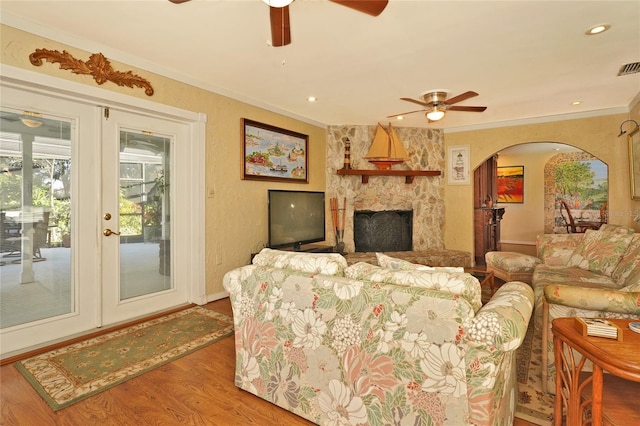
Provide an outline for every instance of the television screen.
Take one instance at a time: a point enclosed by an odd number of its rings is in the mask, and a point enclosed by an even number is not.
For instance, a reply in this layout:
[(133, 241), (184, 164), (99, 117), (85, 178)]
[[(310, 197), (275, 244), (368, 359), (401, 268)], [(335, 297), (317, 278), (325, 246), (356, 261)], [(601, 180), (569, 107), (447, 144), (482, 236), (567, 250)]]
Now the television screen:
[(300, 250), (300, 244), (325, 241), (325, 207), (324, 192), (276, 190), (268, 190), (268, 235), (270, 248), (281, 248), (287, 246), (293, 246), (294, 250)]

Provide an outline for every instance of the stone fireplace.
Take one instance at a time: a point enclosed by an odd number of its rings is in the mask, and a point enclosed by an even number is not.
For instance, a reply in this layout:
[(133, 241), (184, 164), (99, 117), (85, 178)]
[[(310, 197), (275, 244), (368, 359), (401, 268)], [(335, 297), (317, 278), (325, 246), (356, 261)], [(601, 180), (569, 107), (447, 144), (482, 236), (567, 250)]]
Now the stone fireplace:
[[(342, 125), (344, 126), (329, 126), (327, 130), (327, 157), (326, 198), (335, 197), (342, 202), (346, 198), (346, 220), (344, 234), (345, 252), (352, 253), (356, 251), (354, 236), (354, 220), (356, 211), (412, 211), (411, 240), (412, 250), (418, 251), (434, 249), (444, 249), (444, 172), (445, 167), (443, 130), (437, 129), (413, 128), (395, 127), (395, 129), (410, 158), (404, 163), (393, 167), (393, 169), (434, 170), (443, 170), (442, 176), (417, 176), (412, 183), (407, 184), (402, 176), (371, 176), (367, 184), (363, 183), (359, 176), (342, 176), (335, 173), (344, 166), (344, 138), (348, 137), (350, 141), (351, 165), (352, 169), (375, 169), (375, 166), (363, 158), (369, 148), (377, 126)], [(329, 228), (328, 241), (335, 242), (335, 237)]]
[(384, 252), (407, 251), (412, 250), (412, 229), (413, 211), (370, 211), (356, 211), (354, 214), (354, 243), (356, 252)]

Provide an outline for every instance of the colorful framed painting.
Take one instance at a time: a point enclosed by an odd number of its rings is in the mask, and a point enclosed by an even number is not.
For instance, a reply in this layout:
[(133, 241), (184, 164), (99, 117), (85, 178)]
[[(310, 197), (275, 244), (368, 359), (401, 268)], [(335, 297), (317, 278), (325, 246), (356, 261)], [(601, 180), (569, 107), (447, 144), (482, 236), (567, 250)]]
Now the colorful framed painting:
[(504, 167), (497, 167), (497, 175), (498, 203), (524, 203), (524, 166), (506, 166)]
[(249, 180), (283, 181), (295, 183), (308, 183), (308, 135), (303, 134), (269, 125), (246, 119), (242, 119), (242, 179)]

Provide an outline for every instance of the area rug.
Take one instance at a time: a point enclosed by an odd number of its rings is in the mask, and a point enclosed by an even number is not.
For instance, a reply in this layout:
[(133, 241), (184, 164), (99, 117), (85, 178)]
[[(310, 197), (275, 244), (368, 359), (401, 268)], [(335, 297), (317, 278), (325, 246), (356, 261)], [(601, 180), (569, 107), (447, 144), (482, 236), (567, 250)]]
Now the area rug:
[(518, 347), (516, 358), (517, 364), (518, 397), (515, 417), (522, 419), (537, 425), (546, 426), (552, 425), (553, 421), (554, 395), (547, 394), (542, 392), (541, 379), (542, 366), (541, 331), (534, 331), (534, 321), (532, 317), (529, 325), (525, 339), (519, 349)]
[(232, 334), (233, 330), (233, 322), (231, 317), (202, 307), (193, 307), (100, 336), (83, 341), (17, 362), (15, 366), (55, 411), (59, 410), (174, 360), (206, 346)]

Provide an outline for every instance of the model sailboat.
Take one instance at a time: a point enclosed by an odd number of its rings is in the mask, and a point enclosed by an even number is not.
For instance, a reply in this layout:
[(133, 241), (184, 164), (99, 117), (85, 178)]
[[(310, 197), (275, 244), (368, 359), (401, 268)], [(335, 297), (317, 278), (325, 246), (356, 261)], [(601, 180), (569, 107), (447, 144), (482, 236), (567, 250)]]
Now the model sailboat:
[(392, 165), (401, 163), (409, 159), (408, 155), (390, 123), (387, 131), (379, 122), (371, 147), (365, 157), (379, 169), (384, 170), (390, 169)]

